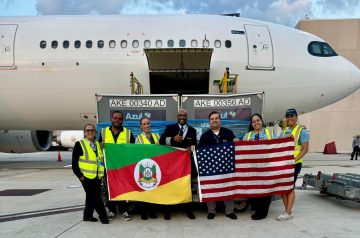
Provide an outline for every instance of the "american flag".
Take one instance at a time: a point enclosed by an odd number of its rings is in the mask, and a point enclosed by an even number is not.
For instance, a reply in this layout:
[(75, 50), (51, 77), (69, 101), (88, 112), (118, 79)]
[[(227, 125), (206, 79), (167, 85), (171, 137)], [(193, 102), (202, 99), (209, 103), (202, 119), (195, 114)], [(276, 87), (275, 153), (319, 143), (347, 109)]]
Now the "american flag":
[(292, 137), (279, 139), (254, 141), (242, 141), (234, 143), (229, 142), (212, 146), (197, 147), (195, 151), (195, 158), (199, 173), (198, 181), (200, 201), (207, 202), (213, 201), (228, 200), (241, 197), (255, 197), (268, 196), (276, 194), (281, 194), (290, 192), (293, 188), (294, 182), (294, 141)]

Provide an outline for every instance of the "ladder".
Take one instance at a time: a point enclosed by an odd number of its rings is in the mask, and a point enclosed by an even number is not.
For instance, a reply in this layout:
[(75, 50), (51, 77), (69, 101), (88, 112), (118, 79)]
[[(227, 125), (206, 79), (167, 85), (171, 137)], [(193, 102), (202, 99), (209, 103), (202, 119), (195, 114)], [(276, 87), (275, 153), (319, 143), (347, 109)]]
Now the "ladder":
[(145, 93), (143, 92), (143, 88), (142, 84), (138, 81), (136, 77), (135, 77), (133, 72), (131, 72), (130, 75), (130, 82), (131, 94), (141, 94)]
[(228, 79), (226, 74), (224, 74), (224, 76), (220, 79), (222, 80), (214, 80), (213, 84), (216, 85), (218, 85), (219, 91), (220, 93), (225, 94), (231, 93), (234, 94), (238, 92), (238, 82), (239, 74), (229, 74), (229, 78)]

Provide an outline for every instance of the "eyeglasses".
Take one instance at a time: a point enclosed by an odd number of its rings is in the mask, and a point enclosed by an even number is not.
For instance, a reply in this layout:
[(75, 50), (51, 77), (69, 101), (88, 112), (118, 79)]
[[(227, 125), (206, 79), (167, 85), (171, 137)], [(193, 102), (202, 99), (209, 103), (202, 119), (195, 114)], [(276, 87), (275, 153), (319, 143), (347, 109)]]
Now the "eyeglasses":
[(85, 129), (85, 132), (95, 132), (97, 130), (91, 129)]

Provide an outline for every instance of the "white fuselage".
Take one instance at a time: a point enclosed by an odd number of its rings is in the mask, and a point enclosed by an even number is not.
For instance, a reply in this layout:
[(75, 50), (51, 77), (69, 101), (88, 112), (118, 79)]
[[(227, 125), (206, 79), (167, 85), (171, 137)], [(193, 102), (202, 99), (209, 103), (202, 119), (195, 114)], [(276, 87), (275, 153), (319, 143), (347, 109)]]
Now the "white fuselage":
[[(299, 113), (306, 113), (325, 106), (346, 97), (360, 87), (360, 74), (358, 68), (340, 56), (326, 57), (317, 57), (309, 54), (307, 48), (310, 41), (324, 41), (316, 36), (280, 25), (246, 19), (221, 16), (185, 15), (177, 16), (49, 16), (0, 18), (0, 27), (9, 24), (17, 27), (12, 50), (13, 56), (13, 65), (8, 64), (1, 57), (0, 78), (0, 129), (61, 130), (81, 129), (86, 122), (96, 122), (96, 107), (95, 94), (130, 94), (130, 72), (133, 72), (143, 85), (145, 94), (151, 94), (150, 85), (148, 60), (144, 52), (144, 40), (152, 42), (150, 48), (156, 48), (155, 44), (156, 40), (162, 40), (162, 48), (169, 48), (166, 41), (174, 39), (174, 48), (180, 48), (179, 41), (185, 40), (187, 48), (202, 48), (204, 39), (209, 40), (209, 48), (213, 48), (209, 72), (208, 94), (219, 94), (218, 87), (212, 82), (221, 78), (227, 66), (233, 74), (239, 74), (238, 93), (253, 92), (265, 92), (264, 118), (267, 122), (281, 118), (287, 108), (292, 107), (297, 109)], [(260, 49), (251, 49), (252, 43), (246, 28), (250, 25), (263, 27), (269, 31), (270, 44), (263, 48), (268, 50), (265, 57), (271, 60), (270, 66), (261, 66), (261, 59), (258, 68), (249, 69), (249, 59), (255, 55), (259, 59)], [(99, 49), (96, 43), (100, 40), (104, 40), (104, 47)], [(131, 43), (135, 40), (139, 40), (139, 48), (134, 48)], [(73, 45), (76, 40), (81, 41), (81, 47), (77, 49)], [(87, 40), (92, 40), (92, 48), (86, 48), (85, 44)], [(214, 46), (214, 40), (220, 40), (221, 45), (220, 49)], [(122, 40), (127, 40), (127, 47), (123, 48), (119, 45)], [(194, 39), (198, 41), (198, 47), (192, 47), (190, 43)], [(40, 41), (46, 41), (46, 49), (40, 49)], [(224, 47), (226, 39), (231, 41), (231, 48)], [(69, 41), (70, 45), (66, 50), (63, 46), (63, 41)], [(58, 41), (57, 49), (52, 49), (52, 41)], [(108, 43), (115, 40), (115, 48), (110, 48)], [(244, 34), (232, 34), (232, 30), (241, 31)]]

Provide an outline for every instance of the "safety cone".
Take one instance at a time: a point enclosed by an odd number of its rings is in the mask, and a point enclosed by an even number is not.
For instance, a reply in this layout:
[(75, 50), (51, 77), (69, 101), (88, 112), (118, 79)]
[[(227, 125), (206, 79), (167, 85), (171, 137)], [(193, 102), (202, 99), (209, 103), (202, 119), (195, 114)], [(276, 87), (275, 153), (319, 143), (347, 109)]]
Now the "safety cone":
[(60, 150), (58, 150), (58, 153), (57, 162), (62, 162), (61, 153), (60, 155)]

